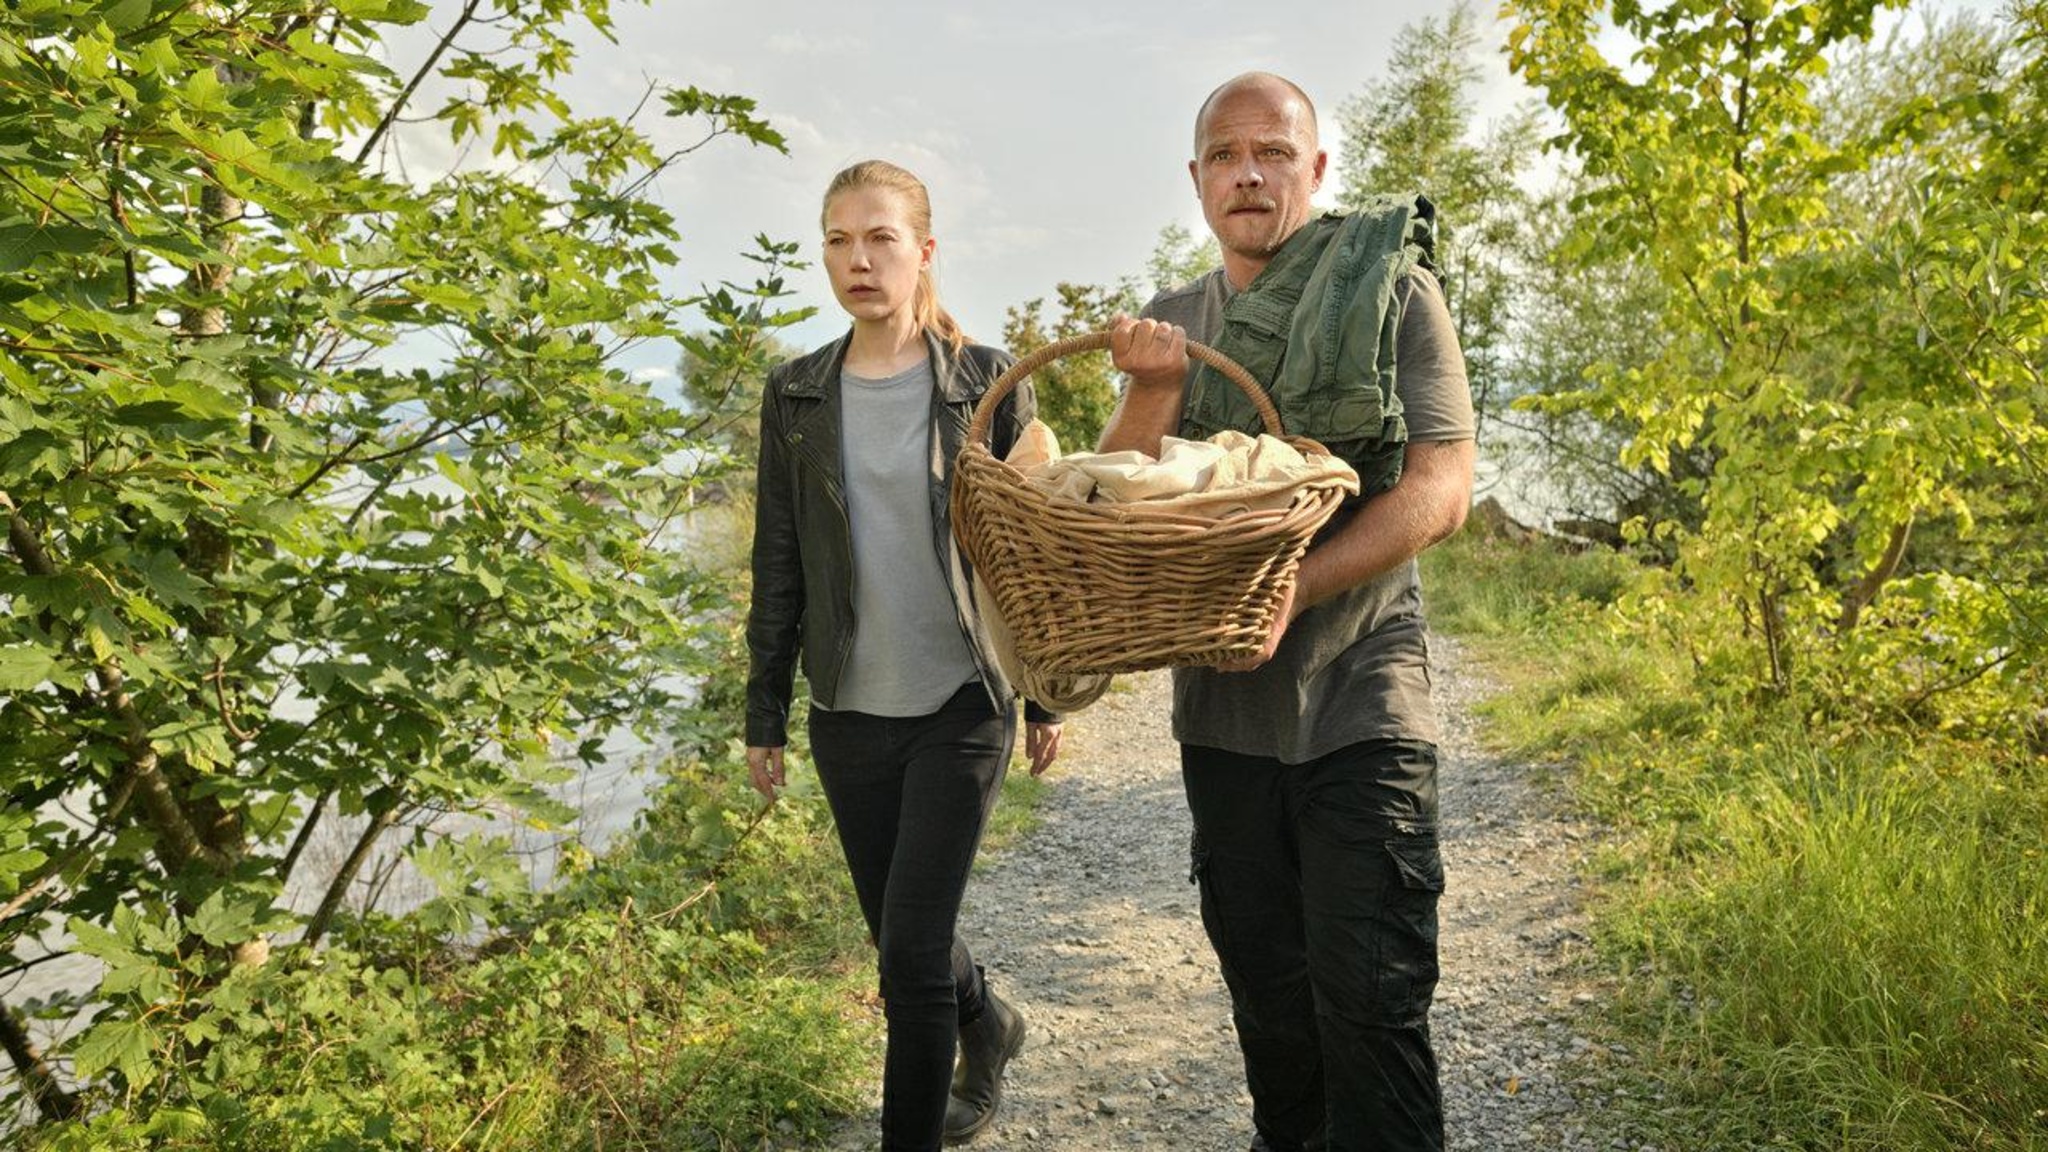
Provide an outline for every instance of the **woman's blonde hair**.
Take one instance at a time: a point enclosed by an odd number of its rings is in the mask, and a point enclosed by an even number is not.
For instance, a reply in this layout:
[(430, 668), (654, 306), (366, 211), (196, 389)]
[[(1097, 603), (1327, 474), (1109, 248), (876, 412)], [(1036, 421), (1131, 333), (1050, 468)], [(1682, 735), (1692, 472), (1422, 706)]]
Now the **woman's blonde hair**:
[[(824, 194), (821, 211), (821, 229), (832, 200), (841, 193), (860, 188), (882, 188), (899, 194), (905, 202), (915, 243), (921, 245), (931, 236), (931, 208), (927, 188), (913, 173), (883, 160), (866, 160), (847, 167), (834, 176)], [(967, 342), (967, 337), (953, 317), (939, 304), (937, 290), (931, 270), (928, 266), (920, 272), (912, 303), (913, 315), (921, 327), (934, 330), (957, 351)]]

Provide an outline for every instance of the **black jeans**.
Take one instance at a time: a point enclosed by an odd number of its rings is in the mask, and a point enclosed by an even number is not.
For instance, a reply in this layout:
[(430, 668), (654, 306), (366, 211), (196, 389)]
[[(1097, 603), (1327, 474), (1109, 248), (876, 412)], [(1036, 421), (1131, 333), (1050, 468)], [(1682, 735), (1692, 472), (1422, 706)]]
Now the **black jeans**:
[(1193, 746), (1182, 747), (1183, 776), (1194, 825), (1191, 872), (1200, 886), (1203, 920), (1229, 989), (1259, 1137), (1275, 1152), (1328, 1148), (1329, 1152), (1435, 1152), (1445, 1147), (1441, 1095), (1426, 1019), (1437, 980), (1437, 906), (1444, 878), (1436, 834), (1436, 750), (1428, 743), (1374, 740), (1298, 765)]
[(1013, 713), (995, 713), (980, 682), (967, 684), (934, 714), (909, 719), (812, 708), (809, 721), (813, 757), (830, 805), (861, 908), (877, 947), (887, 1035), (883, 1088), (882, 1147), (886, 1152), (939, 1149), (960, 1026), (979, 1017), (984, 1007), (981, 972), (954, 932), (969, 870), (1010, 759), (1015, 730)]

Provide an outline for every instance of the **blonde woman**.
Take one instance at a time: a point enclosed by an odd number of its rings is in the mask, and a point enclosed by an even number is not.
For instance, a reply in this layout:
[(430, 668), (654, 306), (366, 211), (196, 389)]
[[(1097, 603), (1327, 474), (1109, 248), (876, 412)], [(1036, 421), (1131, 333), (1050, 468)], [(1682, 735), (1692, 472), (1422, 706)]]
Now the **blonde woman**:
[[(970, 343), (936, 298), (929, 194), (914, 174), (884, 161), (865, 161), (838, 172), (823, 197), (824, 261), (836, 299), (853, 323), (846, 336), (771, 371), (764, 394), (754, 543), (745, 742), (753, 786), (767, 797), (781, 787), (794, 670), (800, 661), (809, 684), (811, 752), (835, 819), (863, 915), (876, 943), (887, 1031), (881, 1130), (884, 1152), (933, 1149), (978, 1135), (996, 1114), (1003, 1067), (1024, 1043), (1024, 1018), (990, 991), (955, 926), (972, 858), (1011, 755), (1016, 727), (1013, 690), (998, 668), (973, 598), (970, 572), (951, 539), (947, 500), (954, 461), (979, 398), (1011, 361), (1004, 352)], [(1027, 751), (1034, 776), (1052, 764), (1061, 738), (1058, 717), (1027, 705)], [(1001, 457), (1034, 414), (1028, 382), (1005, 399), (992, 426), (993, 450)]]

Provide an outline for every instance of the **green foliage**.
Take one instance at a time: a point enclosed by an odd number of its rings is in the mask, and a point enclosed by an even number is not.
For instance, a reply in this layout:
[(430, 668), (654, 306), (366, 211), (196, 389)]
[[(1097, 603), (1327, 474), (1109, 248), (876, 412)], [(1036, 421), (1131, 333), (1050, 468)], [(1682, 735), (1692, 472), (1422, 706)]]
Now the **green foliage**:
[[(71, 1052), (81, 1074), (116, 1069), (125, 1088), (92, 1117), (25, 1132), (30, 1150), (454, 1149), (712, 1149), (755, 1145), (765, 1132), (813, 1133), (864, 1103), (876, 1048), (869, 952), (821, 793), (798, 750), (789, 791), (765, 808), (746, 786), (742, 749), (710, 723), (680, 743), (633, 835), (602, 857), (575, 862), (557, 890), (490, 910), (500, 926), (473, 949), (453, 948), (424, 930), (422, 917), (372, 917), (343, 924), (340, 944), (311, 955), (295, 948), (268, 965), (235, 967), (188, 941), (237, 940), (274, 910), (212, 898), (188, 919), (118, 908), (106, 928), (77, 922), (78, 947), (106, 963), (108, 1010)], [(740, 689), (736, 663), (704, 683), (706, 697), (723, 703)], [(736, 616), (727, 613), (717, 634), (724, 652), (738, 646)]]
[(1670, 296), (1654, 269), (1630, 251), (1607, 245), (1586, 245), (1575, 235), (1573, 205), (1580, 180), (1568, 174), (1560, 184), (1532, 201), (1514, 248), (1520, 275), (1512, 317), (1511, 381), (1494, 416), (1497, 431), (1488, 448), (1509, 475), (1536, 475), (1564, 516), (1608, 539), (1619, 539), (1620, 526), (1629, 519), (1696, 527), (1702, 517), (1695, 485), (1712, 470), (1712, 456), (1697, 445), (1672, 450), (1665, 468), (1623, 462), (1624, 450), (1640, 429), (1603, 381), (1666, 358), (1677, 336), (1644, 319), (1663, 314)]
[(726, 454), (721, 462), (748, 471), (758, 456), (758, 420), (761, 397), (768, 370), (802, 351), (773, 334), (814, 314), (815, 308), (773, 309), (769, 305), (789, 295), (782, 272), (806, 266), (795, 258), (801, 247), (795, 242), (775, 242), (764, 235), (756, 238), (758, 251), (747, 256), (763, 267), (763, 278), (749, 287), (727, 283), (698, 301), (698, 308), (716, 327), (680, 338), (683, 353), (677, 367), (681, 393), (694, 418), (687, 430), (692, 442), (708, 441)]
[(1147, 266), (1148, 276), (1154, 292), (1164, 292), (1184, 286), (1220, 266), (1221, 262), (1220, 246), (1212, 234), (1197, 242), (1186, 227), (1176, 222), (1162, 227)]
[(708, 335), (687, 337), (677, 369), (683, 398), (696, 418), (692, 429), (721, 449), (735, 468), (749, 469), (759, 454), (759, 411), (768, 370), (802, 351), (771, 336), (748, 347), (739, 347)]
[[(1117, 402), (1116, 373), (1105, 351), (1061, 358), (1033, 373), (1039, 418), (1054, 430), (1064, 451), (1093, 449)], [(1106, 330), (1117, 313), (1135, 314), (1139, 307), (1134, 283), (1126, 279), (1114, 286), (1061, 283), (1056, 287), (1058, 313), (1048, 321), (1044, 297), (1008, 309), (1003, 336), (1006, 346), (1019, 356), (1070, 337)]]
[(1428, 553), (1426, 580), (1430, 624), (1461, 636), (1504, 636), (1528, 634), (1564, 614), (1566, 603), (1596, 608), (1610, 606), (1633, 582), (1638, 568), (1622, 554), (1602, 550), (1580, 555), (1547, 540), (1523, 546), (1466, 532)]
[[(581, 26), (609, 30), (605, 0), (465, 7), (425, 69), (456, 94), (437, 110), (408, 105), (416, 86), (381, 63), (380, 36), (428, 15), (415, 3), (90, 6), (37, 0), (0, 9), (0, 267), (0, 506), (9, 522), (0, 580), (0, 892), (0, 965), (38, 956), (45, 931), (62, 927), (111, 967), (87, 1005), (94, 1022), (68, 1050), (102, 1126), (136, 1106), (165, 1140), (190, 1112), (225, 1123), (227, 1059), (267, 1060), (248, 1036), (288, 1034), (292, 1017), (248, 1004), (251, 988), (312, 1013), (294, 975), (319, 968), (301, 956), (259, 973), (272, 943), (314, 942), (333, 922), (367, 851), (317, 875), (299, 850), (301, 826), (355, 819), (374, 838), (425, 813), (502, 813), (545, 827), (565, 815), (543, 790), (562, 775), (553, 741), (572, 732), (587, 760), (615, 728), (650, 734), (682, 705), (671, 686), (709, 666), (708, 619), (720, 582), (668, 542), (666, 529), (708, 473), (705, 432), (631, 378), (614, 353), (635, 341), (683, 338), (682, 316), (695, 306), (714, 328), (694, 346), (721, 363), (742, 361), (791, 316), (776, 308), (789, 247), (760, 240), (761, 283), (678, 296), (662, 284), (675, 260), (675, 220), (645, 190), (684, 154), (720, 136), (779, 150), (782, 140), (744, 97), (675, 90), (661, 104), (702, 128), (699, 144), (665, 153), (642, 124), (576, 114), (556, 93)], [(442, 892), (404, 931), (464, 937), (524, 907), (515, 868), (490, 840), (456, 841), (422, 822), (409, 847)], [(378, 1019), (338, 1007), (366, 1031), (334, 1046), (306, 1033), (307, 1059), (389, 1061), (382, 1075), (458, 1057), (450, 1051), (365, 1050)], [(417, 1148), (435, 1098), (466, 1082), (451, 1065), (436, 1089), (421, 1071), (391, 1100), (386, 1143)], [(399, 171), (399, 142), (428, 135), (456, 148), (487, 144), (497, 165), (442, 174)], [(316, 894), (316, 908), (284, 904), (288, 882)], [(365, 989), (386, 986), (391, 968), (362, 970)], [(432, 1037), (416, 1014), (392, 1021)]]
[[(1760, 699), (1713, 688), (1698, 674), (1740, 637), (1704, 638), (1634, 615), (1627, 595), (1597, 613), (1587, 607), (1614, 588), (1612, 559), (1459, 540), (1424, 556), (1434, 621), (1450, 621), (1510, 686), (1488, 709), (1490, 731), (1517, 755), (1567, 760), (1576, 800), (1616, 831), (1603, 846), (1594, 927), (1601, 958), (1621, 979), (1605, 1026), (1641, 1058), (1627, 1070), (1608, 1070), (1621, 1105), (1609, 1124), (1660, 1147), (2035, 1150), (2048, 1107), (2048, 927), (2040, 878), (2048, 845), (2048, 754), (2021, 739), (1997, 743), (1924, 728), (1894, 713), (1837, 710), (1826, 692)], [(1489, 583), (1556, 593), (1514, 597), (1511, 613), (1436, 612), (1448, 587)]]
[[(1850, 72), (1865, 95), (1854, 116), (1818, 96), (1834, 59), (1853, 58), (1882, 5), (1867, 2), (1617, 5), (1610, 15), (1634, 48), (1626, 67), (1590, 47), (1605, 6), (1543, 0), (1515, 5), (1511, 60), (1564, 117), (1563, 144), (1584, 173), (1575, 251), (1621, 250), (1657, 275), (1665, 293), (1654, 315), (1635, 318), (1665, 340), (1652, 357), (1591, 367), (1588, 389), (1551, 398), (1623, 431), (1622, 464), (1672, 475), (1700, 515), (1638, 520), (1635, 538), (1660, 544), (1676, 559), (1677, 577), (1645, 611), (1701, 636), (1737, 625), (1753, 646), (1716, 655), (1716, 675), (1782, 690), (1804, 678), (1841, 689), (1846, 708), (1897, 679), (1891, 656), (1916, 645), (1911, 633), (1949, 637), (1935, 676), (1953, 684), (1989, 679), (2000, 706), (1967, 716), (1986, 735), (2009, 732), (2041, 689), (2040, 549), (2025, 545), (1992, 559), (1968, 542), (1981, 531), (2001, 536), (2040, 515), (2044, 400), (2038, 355), (2048, 309), (2042, 269), (2041, 7), (2014, 9), (2003, 68), (1984, 67), (1982, 41), (1945, 60), (1902, 44), (1891, 61)], [(1870, 611), (1902, 573), (1947, 577), (1956, 599), (1918, 601), (1937, 615)], [(1914, 543), (1928, 525), (1956, 551), (1933, 556)], [(1936, 695), (1918, 700), (1961, 720), (1962, 703)], [(1889, 628), (1901, 634), (1867, 643), (1857, 632)]]

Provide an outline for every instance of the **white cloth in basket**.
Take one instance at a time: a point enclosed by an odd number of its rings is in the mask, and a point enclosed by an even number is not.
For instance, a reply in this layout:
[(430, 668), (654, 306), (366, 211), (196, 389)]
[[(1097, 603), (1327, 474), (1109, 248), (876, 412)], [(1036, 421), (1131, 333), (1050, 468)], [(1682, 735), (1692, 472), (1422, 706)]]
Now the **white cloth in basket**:
[(1098, 502), (1137, 503), (1182, 515), (1219, 519), (1254, 511), (1288, 508), (1302, 484), (1339, 482), (1354, 494), (1358, 489), (1355, 472), (1341, 459), (1322, 453), (1304, 454), (1285, 441), (1264, 433), (1256, 437), (1229, 430), (1203, 442), (1165, 436), (1158, 459), (1137, 451), (1060, 454), (1055, 433), (1041, 421), (1033, 420), (1005, 460), (1024, 474), (1027, 484), (1053, 498), (1078, 503)]

